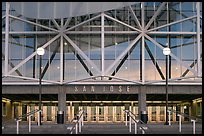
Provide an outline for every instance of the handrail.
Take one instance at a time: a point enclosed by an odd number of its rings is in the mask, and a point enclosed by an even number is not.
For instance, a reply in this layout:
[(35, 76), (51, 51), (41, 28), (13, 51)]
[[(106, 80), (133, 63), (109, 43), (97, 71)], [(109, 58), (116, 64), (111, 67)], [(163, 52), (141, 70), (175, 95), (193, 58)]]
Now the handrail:
[(35, 110), (34, 110), (22, 115), (15, 118), (15, 121), (20, 120), (25, 117), (27, 117), (33, 114), (39, 112), (37, 111), (42, 111), (38, 109), (37, 109)]
[(188, 117), (186, 118), (197, 120), (195, 121), (199, 122), (197, 121), (202, 122), (202, 118), (194, 117), (196, 116), (191, 116), (185, 113), (179, 111), (173, 110), (169, 110), (170, 112), (174, 112), (174, 113), (182, 115), (184, 117)]
[(19, 133), (19, 123), (22, 119), (22, 118), (30, 116), (29, 117), (29, 132), (31, 132), (31, 115), (32, 115), (38, 112), (38, 126), (40, 126), (40, 114), (41, 110), (34, 110), (32, 111), (31, 111), (16, 118), (15, 119), (15, 120), (17, 124), (17, 128), (16, 126), (17, 132), (18, 135)]
[(179, 132), (181, 132), (181, 124), (182, 120), (181, 122), (181, 116), (187, 117), (187, 118), (191, 119), (191, 121), (193, 124), (193, 134), (195, 134), (195, 122), (200, 122), (198, 121), (202, 122), (202, 119), (192, 116), (188, 115), (188, 114), (173, 110), (168, 110), (169, 114), (171, 112), (173, 112), (177, 114), (178, 117), (179, 115)]
[[(72, 132), (75, 128), (76, 130), (76, 124), (79, 123), (79, 122), (81, 118), (82, 117), (83, 117), (84, 112), (85, 114), (84, 110), (81, 110), (78, 112), (82, 111), (79, 117), (80, 118), (77, 118), (76, 122), (73, 123), (75, 124), (70, 130), (70, 134), (72, 134)], [(71, 121), (71, 124), (74, 120), (74, 117)], [(82, 120), (83, 120), (83, 119), (82, 118)], [(82, 123), (82, 125), (83, 125), (83, 124)]]
[[(127, 112), (127, 113), (131, 113), (131, 115), (129, 114), (129, 117), (131, 117), (131, 119), (133, 119), (134, 122), (137, 123), (141, 122), (141, 124), (144, 124), (145, 127), (147, 127), (152, 132), (152, 130), (150, 129), (151, 128), (146, 125), (146, 123), (144, 123), (141, 119), (138, 118), (138, 116), (134, 114), (132, 111), (129, 111), (129, 110), (124, 110), (125, 112)], [(143, 131), (146, 132), (146, 130), (143, 127), (140, 127)], [(137, 118), (136, 120), (132, 117), (135, 116), (135, 118)], [(132, 116), (131, 116), (132, 115)]]

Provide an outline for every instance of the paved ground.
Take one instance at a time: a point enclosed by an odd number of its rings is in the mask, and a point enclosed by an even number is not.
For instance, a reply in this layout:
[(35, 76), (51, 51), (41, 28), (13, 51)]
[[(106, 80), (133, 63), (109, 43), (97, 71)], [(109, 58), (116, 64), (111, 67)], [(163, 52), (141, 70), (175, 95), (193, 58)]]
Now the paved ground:
[[(82, 132), (78, 134), (133, 134), (135, 133), (134, 124), (132, 124), (132, 128), (131, 131), (133, 132), (129, 132), (129, 123), (126, 127), (124, 123), (111, 123), (107, 124), (99, 123), (101, 124), (95, 123), (85, 123), (83, 127), (82, 128)], [(36, 126), (38, 125), (36, 123), (32, 123), (32, 128), (30, 133), (28, 131), (28, 123), (26, 122), (20, 122), (20, 125), (19, 134), (71, 134), (67, 127), (71, 127), (74, 125), (72, 124), (64, 124), (44, 123), (40, 126)], [(155, 124), (147, 124), (148, 129), (146, 130), (145, 134), (191, 134), (193, 133), (192, 123), (182, 124), (182, 132), (180, 133), (178, 123), (175, 123), (170, 126), (159, 123)], [(2, 134), (16, 134), (16, 123), (14, 122), (9, 124), (3, 129), (2, 130)], [(198, 123), (196, 125), (196, 134), (202, 134), (202, 124)], [(138, 129), (137, 133), (142, 135), (142, 130)], [(138, 124), (138, 128), (145, 125), (139, 124)], [(74, 129), (73, 134), (75, 134), (75, 130)]]

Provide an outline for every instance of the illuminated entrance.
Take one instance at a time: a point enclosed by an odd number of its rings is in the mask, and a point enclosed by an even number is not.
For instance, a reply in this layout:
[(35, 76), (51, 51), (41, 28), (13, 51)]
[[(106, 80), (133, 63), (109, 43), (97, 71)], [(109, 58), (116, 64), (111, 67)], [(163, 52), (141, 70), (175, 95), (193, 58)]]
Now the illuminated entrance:
[(83, 108), (86, 112), (86, 113), (84, 117), (84, 121), (87, 122), (102, 122), (100, 123), (107, 122), (123, 122), (124, 120), (124, 115), (123, 110), (126, 108), (123, 106), (84, 106)]

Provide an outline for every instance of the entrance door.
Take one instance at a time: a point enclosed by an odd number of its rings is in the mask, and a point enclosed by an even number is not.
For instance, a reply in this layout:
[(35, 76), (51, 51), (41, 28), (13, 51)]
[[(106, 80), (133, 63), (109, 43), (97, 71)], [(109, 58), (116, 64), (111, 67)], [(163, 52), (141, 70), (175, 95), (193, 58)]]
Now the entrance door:
[(105, 110), (104, 106), (97, 106), (98, 108), (98, 121), (100, 122), (104, 122), (105, 121), (104, 118), (105, 120), (104, 113), (104, 108)]
[(96, 108), (97, 110), (96, 106), (91, 106), (91, 112), (90, 119), (91, 117), (91, 122), (96, 122)]
[(116, 106), (115, 115), (115, 121), (117, 122), (121, 122), (122, 120), (122, 114), (123, 110), (122, 112), (123, 108), (122, 106)]
[(52, 108), (51, 110), (52, 106), (47, 106), (47, 121), (52, 121), (52, 113), (51, 115)]
[(104, 106), (91, 106), (91, 113), (90, 117), (91, 115), (90, 119), (91, 117), (91, 122), (104, 122), (105, 120), (104, 114), (105, 116), (104, 112), (104, 108), (105, 110)]

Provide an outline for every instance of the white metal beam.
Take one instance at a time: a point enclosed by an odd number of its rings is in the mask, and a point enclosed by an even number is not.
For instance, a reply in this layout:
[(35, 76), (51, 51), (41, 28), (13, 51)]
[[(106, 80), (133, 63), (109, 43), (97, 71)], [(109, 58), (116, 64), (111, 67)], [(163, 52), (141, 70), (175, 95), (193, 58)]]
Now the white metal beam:
[[(193, 69), (189, 66), (187, 66), (189, 65), (184, 62), (180, 61), (179, 57), (178, 59), (171, 51), (170, 56), (172, 57), (176, 60), (183, 66), (190, 70), (190, 71), (196, 75), (197, 75), (195, 70)], [(158, 46), (161, 50), (162, 51), (164, 47), (162, 46), (157, 42), (153, 39), (147, 35), (144, 36), (148, 39), (153, 43)]]
[(166, 27), (172, 25), (182, 22), (188, 20), (195, 18), (197, 16), (192, 16), (181, 20), (175, 21), (161, 26), (147, 30), (147, 32), (153, 31), (158, 29)]
[(134, 81), (136, 80), (132, 81), (134, 80), (129, 80), (115, 76), (104, 76), (106, 77), (119, 80), (123, 81), (130, 82), (137, 84), (145, 84), (139, 81)]
[(106, 70), (104, 74), (107, 75), (110, 70), (120, 61), (120, 58), (121, 60), (123, 56), (124, 57), (127, 53), (133, 46), (140, 38), (142, 35), (142, 34), (139, 35), (132, 41), (133, 42), (128, 45), (128, 46), (116, 59)]
[[(67, 34), (101, 34), (101, 31), (69, 31), (67, 32), (65, 33)], [(104, 31), (104, 34), (140, 34), (136, 31)]]
[(170, 31), (171, 32), (167, 31), (151, 31), (153, 32), (148, 32), (145, 34), (152, 34), (157, 35), (155, 34), (162, 35), (160, 34), (165, 35), (171, 34), (172, 36), (172, 34), (177, 35), (195, 35), (198, 33), (194, 32), (183, 32), (185, 31), (182, 32)]
[(46, 26), (40, 24), (30, 21), (16, 17), (12, 15), (9, 15), (10, 17), (24, 22), (37, 26), (50, 30), (57, 32), (61, 32), (60, 31)]
[[(16, 70), (17, 69), (24, 64), (29, 60), (36, 55), (37, 55), (37, 51), (34, 52), (29, 56), (22, 61), (12, 69), (10, 70), (8, 74), (10, 74)], [(42, 46), (42, 48), (46, 48), (48, 46), (58, 38), (60, 37), (60, 34), (59, 34), (53, 38)]]
[(197, 18), (197, 61), (198, 73), (198, 77), (200, 77), (202, 76), (201, 73), (202, 75), (201, 70), (201, 65), (200, 52), (201, 54), (200, 49), (201, 49), (200, 46), (200, 2), (196, 2), (196, 6)]
[(71, 17), (67, 19), (63, 27), (63, 29), (64, 31), (69, 24), (72, 18), (73, 17)]
[(141, 51), (142, 49), (141, 54), (141, 58), (142, 62), (141, 60), (142, 64), (141, 63), (142, 67), (142, 82), (144, 85), (145, 81), (145, 50), (144, 48), (145, 44), (145, 40), (144, 42), (145, 38), (144, 40), (145, 30), (145, 20), (144, 22), (145, 19), (144, 10), (145, 12), (144, 8), (145, 10), (144, 2), (141, 2), (141, 14), (142, 28), (142, 44)]
[[(58, 34), (58, 32), (48, 31), (10, 31), (9, 34), (15, 34), (17, 35), (26, 34), (30, 35), (28, 34)], [(66, 31), (68, 32), (64, 32), (67, 34), (101, 34), (101, 31)], [(134, 31), (104, 31), (104, 34), (139, 34), (138, 32)], [(5, 34), (5, 31), (2, 31), (2, 34)]]
[(138, 19), (131, 6), (132, 5), (127, 6), (129, 7), (130, 11), (133, 16), (133, 18), (138, 26), (139, 26), (140, 29), (142, 29), (141, 25)]
[(101, 76), (104, 76), (104, 71), (105, 63), (104, 59), (105, 61), (104, 54), (104, 13), (101, 13), (101, 58), (102, 64), (101, 65), (101, 69), (102, 73), (101, 71)]
[(60, 30), (60, 26), (59, 25), (54, 18), (53, 20), (52, 18), (52, 21), (58, 30)]
[[(64, 64), (63, 57), (63, 44), (64, 46), (63, 41), (63, 37), (61, 34), (60, 39), (60, 82), (62, 85), (63, 81), (63, 70), (64, 72), (63, 67), (63, 62)], [(63, 26), (63, 17), (61, 20), (61, 29)]]
[[(198, 33), (196, 32), (185, 32), (183, 31), (184, 32), (169, 31), (171, 32), (167, 31), (152, 31), (150, 32), (145, 32), (148, 34), (156, 34), (154, 35), (159, 34), (157, 35), (161, 34), (164, 35), (168, 34), (172, 34), (179, 35), (179, 34), (184, 35), (195, 35)], [(49, 31), (36, 31), (38, 32), (32, 31), (27, 31), (23, 32), (17, 31), (10, 31), (9, 34), (13, 34), (17, 35), (26, 34), (24, 35), (29, 34), (27, 35), (32, 34), (58, 34), (57, 32)], [(101, 31), (69, 31), (67, 32), (65, 33), (67, 34), (101, 34)], [(134, 31), (104, 31), (104, 34), (139, 34), (138, 32)], [(7, 32), (3, 31), (2, 34), (4, 34)], [(202, 32), (200, 32), (200, 35), (202, 35)]]
[[(10, 77), (21, 79), (25, 79), (33, 81), (31, 82), (35, 81), (39, 81), (39, 78), (34, 78), (21, 76), (9, 75), (7, 76)], [(42, 79), (42, 82), (52, 83), (56, 84), (60, 84), (60, 82), (50, 80), (46, 80)], [(26, 82), (23, 82), (24, 85)], [(39, 83), (40, 82), (36, 83), (39, 84)], [(16, 81), (15, 82), (16, 84)]]
[(114, 21), (119, 23), (132, 29), (136, 31), (140, 32), (142, 31), (138, 29), (127, 24), (116, 19), (105, 14), (104, 15), (104, 16)]
[[(95, 76), (84, 78), (79, 79), (75, 80), (67, 81), (63, 82), (63, 84), (69, 84), (73, 82), (82, 82), (87, 80), (94, 79), (102, 76), (100, 76), (99, 74), (99, 76)], [(93, 81), (92, 80), (92, 82), (93, 82)]]
[(88, 63), (92, 66), (93, 66), (93, 67), (97, 72), (101, 74), (101, 72), (98, 68), (87, 56), (74, 42), (70, 39), (67, 35), (63, 34), (64, 38), (72, 45), (75, 50), (77, 50), (80, 55), (82, 55), (83, 58), (87, 60)]
[(9, 17), (10, 3), (8, 2), (6, 2), (6, 21), (5, 32), (6, 30), (5, 39), (5, 73), (4, 73), (6, 77), (8, 74), (8, 61), (9, 57), (8, 59), (9, 54), (8, 50), (9, 46), (8, 43), (9, 45)]
[[(149, 28), (153, 21), (154, 21), (161, 11), (166, 4), (168, 2), (163, 2), (153, 16), (145, 27), (146, 30)], [(143, 6), (143, 8), (144, 8), (144, 7)]]

